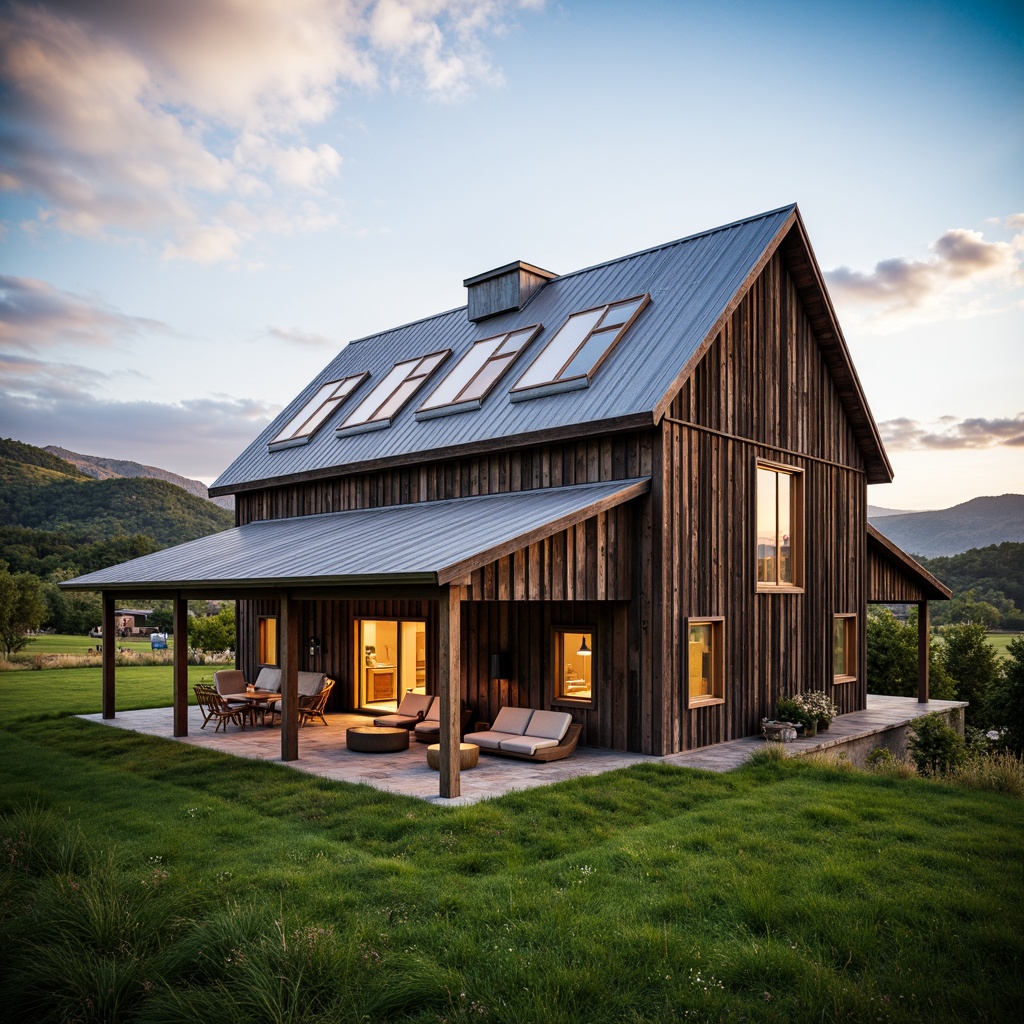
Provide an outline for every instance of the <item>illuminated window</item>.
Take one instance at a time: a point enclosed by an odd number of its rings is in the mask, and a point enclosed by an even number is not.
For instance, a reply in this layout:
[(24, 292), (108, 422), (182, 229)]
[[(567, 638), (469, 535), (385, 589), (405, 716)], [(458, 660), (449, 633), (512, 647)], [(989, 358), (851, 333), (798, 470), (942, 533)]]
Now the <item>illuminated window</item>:
[(687, 674), (688, 678), (687, 705), (691, 707), (725, 702), (724, 680), (724, 620), (717, 618), (688, 620)]
[(472, 346), (417, 410), (416, 417), (421, 420), (480, 408), (484, 399), (541, 328), (539, 324), (479, 341)]
[(449, 354), (449, 349), (397, 363), (392, 369), (354, 409), (336, 430), (337, 437), (388, 427), (401, 409)]
[(803, 582), (801, 485), (802, 473), (791, 469), (759, 463), (757, 467), (757, 516), (756, 520), (757, 542), (757, 589), (788, 588), (800, 588)]
[(834, 615), (833, 638), (833, 668), (834, 682), (839, 683), (854, 681), (857, 675), (857, 620), (856, 615)]
[(303, 406), (273, 438), (268, 447), (271, 452), (306, 444), (312, 436), (370, 374), (366, 372), (323, 384)]
[(276, 666), (279, 664), (278, 649), (278, 621), (276, 617), (259, 617), (257, 621), (258, 651), (258, 665)]
[(512, 402), (587, 387), (597, 369), (649, 301), (649, 296), (645, 294), (572, 315), (554, 335), (527, 370), (519, 379), (510, 393)]
[(593, 682), (593, 632), (576, 629), (555, 629), (554, 634), (555, 674), (553, 691), (555, 701), (592, 704), (594, 699)]

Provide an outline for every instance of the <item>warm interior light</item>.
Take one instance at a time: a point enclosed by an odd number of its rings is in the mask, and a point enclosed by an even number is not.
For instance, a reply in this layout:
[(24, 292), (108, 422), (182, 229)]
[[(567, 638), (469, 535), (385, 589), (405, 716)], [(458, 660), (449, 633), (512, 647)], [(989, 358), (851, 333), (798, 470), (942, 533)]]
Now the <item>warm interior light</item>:
[(592, 652), (588, 647), (586, 641), (585, 637), (583, 637), (581, 645), (577, 652), (577, 656), (591, 656)]

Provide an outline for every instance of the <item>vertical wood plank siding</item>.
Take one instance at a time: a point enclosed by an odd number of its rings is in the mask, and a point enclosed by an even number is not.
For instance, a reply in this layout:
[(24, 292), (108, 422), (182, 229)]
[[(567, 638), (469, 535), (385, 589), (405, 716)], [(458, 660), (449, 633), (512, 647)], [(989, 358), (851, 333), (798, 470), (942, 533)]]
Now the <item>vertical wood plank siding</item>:
[[(502, 705), (552, 707), (553, 626), (578, 624), (595, 630), (595, 706), (573, 709), (586, 745), (663, 754), (754, 734), (781, 694), (824, 687), (845, 712), (866, 707), (865, 679), (833, 687), (831, 664), (833, 614), (858, 612), (858, 665), (866, 664), (864, 608), (867, 595), (865, 466), (849, 421), (782, 254), (775, 254), (672, 402), (668, 418), (651, 430), (296, 483), (236, 495), (237, 522), (647, 476), (651, 476), (651, 493), (473, 572), (462, 611), (463, 698), (479, 717), (489, 721)], [(794, 466), (803, 472), (805, 586), (802, 593), (765, 594), (756, 592), (755, 481), (758, 458)], [(375, 605), (330, 601), (305, 604), (305, 630), (323, 640), (320, 668), (337, 679), (335, 707), (352, 706), (353, 624), (356, 617), (419, 617), (428, 621), (428, 678), (436, 679), (436, 604), (395, 601)], [(725, 617), (726, 699), (721, 705), (687, 709), (686, 619), (703, 616)], [(239, 656), (248, 674), (255, 674), (255, 617), (271, 606), (245, 601), (239, 616)], [(512, 654), (513, 679), (490, 680), (489, 657), (501, 649)]]
[(932, 593), (926, 593), (924, 587), (919, 582), (909, 578), (904, 567), (889, 559), (879, 550), (868, 548), (868, 581), (867, 600), (871, 602), (892, 603), (914, 603), (933, 598)]

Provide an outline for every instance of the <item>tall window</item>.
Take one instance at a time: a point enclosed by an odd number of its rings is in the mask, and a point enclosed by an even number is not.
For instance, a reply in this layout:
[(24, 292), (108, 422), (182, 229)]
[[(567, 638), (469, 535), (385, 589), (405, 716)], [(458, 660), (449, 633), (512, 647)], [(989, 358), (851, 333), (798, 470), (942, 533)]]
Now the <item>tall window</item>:
[(558, 628), (554, 632), (555, 663), (553, 693), (556, 701), (588, 704), (592, 704), (594, 699), (593, 678), (593, 632), (588, 630)]
[(759, 463), (757, 467), (756, 527), (757, 547), (757, 589), (786, 588), (798, 588), (803, 585), (801, 473), (791, 469)]
[(262, 616), (257, 619), (258, 665), (278, 666), (279, 662), (278, 649), (278, 621), (276, 617)]
[(851, 614), (834, 615), (833, 636), (833, 668), (834, 682), (839, 683), (854, 681), (857, 675), (857, 617)]
[(724, 620), (715, 618), (702, 620), (692, 619), (688, 623), (688, 706), (692, 707), (723, 702), (725, 697), (724, 644)]

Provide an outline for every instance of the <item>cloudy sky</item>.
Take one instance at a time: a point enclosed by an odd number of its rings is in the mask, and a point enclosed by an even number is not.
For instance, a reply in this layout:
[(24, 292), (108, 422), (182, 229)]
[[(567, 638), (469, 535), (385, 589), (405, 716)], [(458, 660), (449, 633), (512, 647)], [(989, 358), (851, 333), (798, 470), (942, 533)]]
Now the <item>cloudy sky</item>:
[(518, 258), (562, 273), (785, 204), (798, 201), (897, 476), (893, 485), (872, 488), (871, 502), (897, 508), (944, 508), (977, 495), (1024, 491), (1024, 12), (1019, 3), (866, 2), (489, 0), (37, 0), (0, 4), (0, 388), (0, 435), (104, 456), (135, 459), (210, 482), (347, 340), (465, 303), (462, 279)]

